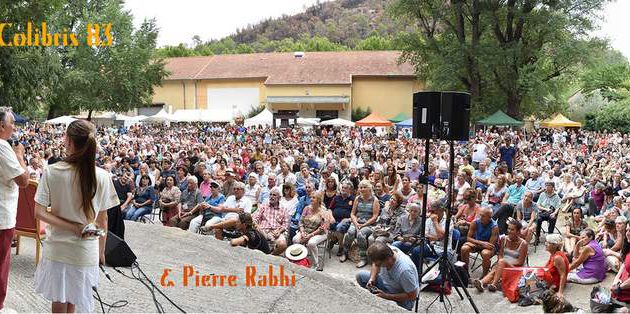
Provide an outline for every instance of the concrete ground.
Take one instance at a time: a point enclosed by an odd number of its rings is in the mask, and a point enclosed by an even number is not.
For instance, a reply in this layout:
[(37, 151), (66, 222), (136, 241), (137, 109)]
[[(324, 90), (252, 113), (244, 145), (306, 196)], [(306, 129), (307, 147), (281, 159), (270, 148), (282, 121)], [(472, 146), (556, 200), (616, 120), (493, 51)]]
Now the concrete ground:
[[(173, 269), (164, 282), (173, 281), (174, 287), (162, 287), (162, 291), (187, 312), (390, 312), (405, 311), (391, 302), (379, 299), (355, 284), (354, 279), (357, 269), (351, 261), (340, 263), (335, 255), (337, 247), (333, 249), (332, 259), (327, 258), (324, 271), (320, 272), (295, 266), (283, 259), (242, 248), (233, 248), (226, 242), (172, 228), (138, 223), (127, 223), (126, 239), (129, 245), (138, 257), (138, 261), (143, 271), (159, 286), (165, 268)], [(5, 306), (21, 312), (50, 312), (49, 303), (33, 291), (34, 257), (34, 241), (23, 238), (21, 255), (12, 257), (8, 294)], [(114, 282), (109, 282), (102, 273), (99, 290), (104, 301), (110, 304), (118, 300), (126, 300), (130, 303), (126, 307), (112, 309), (111, 312), (157, 312), (149, 291), (139, 281), (127, 278), (111, 269), (107, 269)], [(257, 274), (266, 272), (270, 264), (276, 273), (282, 265), (286, 274), (295, 274), (295, 287), (246, 287), (246, 266), (257, 266)], [(521, 307), (510, 303), (499, 293), (479, 293), (473, 288), (469, 288), (471, 297), (481, 312), (542, 312), (542, 306)], [(183, 268), (190, 264), (199, 274), (199, 282), (202, 283), (203, 275), (233, 275), (239, 277), (234, 281), (235, 287), (226, 287), (195, 287), (195, 273), (189, 277), (188, 287), (183, 286)], [(589, 296), (592, 286), (569, 284), (564, 294), (571, 303), (587, 311), (589, 307)], [(448, 298), (455, 312), (473, 312), (467, 299), (461, 300), (454, 291)], [(549, 256), (541, 244), (535, 253), (531, 247), (529, 263), (533, 266), (543, 266)], [(421, 292), (419, 312), (425, 312), (425, 308), (438, 294), (430, 292)], [(162, 296), (157, 296), (167, 312), (177, 312), (176, 308), (167, 302)], [(426, 312), (445, 312), (445, 306), (437, 302)], [(614, 276), (610, 273), (602, 285), (609, 287)], [(482, 270), (478, 270), (472, 277), (478, 277)], [(126, 274), (131, 275), (129, 269), (122, 269)], [(95, 311), (101, 312), (97, 302)]]

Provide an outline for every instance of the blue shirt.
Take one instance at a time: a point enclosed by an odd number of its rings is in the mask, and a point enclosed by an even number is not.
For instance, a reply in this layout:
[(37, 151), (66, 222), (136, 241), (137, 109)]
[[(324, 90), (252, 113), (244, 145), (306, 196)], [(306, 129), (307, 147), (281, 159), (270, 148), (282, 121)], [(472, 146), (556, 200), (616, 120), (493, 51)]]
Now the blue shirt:
[(527, 190), (533, 192), (537, 192), (543, 189), (544, 184), (544, 180), (540, 177), (539, 177), (536, 179), (531, 178), (526, 182), (525, 186)]
[(486, 169), (486, 171), (482, 173), (480, 170), (475, 170), (474, 175), (474, 177), (476, 177), (484, 180), (490, 178), (491, 174), (491, 172)]
[(212, 194), (205, 199), (205, 202), (210, 205), (213, 206), (217, 206), (225, 202), (225, 197), (223, 194), (219, 193), (218, 197), (212, 198)]
[(475, 239), (479, 241), (482, 241), (489, 242), (492, 235), (492, 229), (498, 226), (496, 222), (496, 221), (491, 219), (489, 224), (485, 225), (482, 224), (479, 218), (478, 217), (475, 221), (476, 226)]
[(306, 195), (301, 197), (300, 197), (297, 205), (296, 206), (296, 210), (292, 217), (291, 216), (290, 224), (290, 228), (297, 230), (299, 226), (299, 224), (304, 208), (311, 204), (311, 198)]
[[(390, 293), (405, 293), (417, 291), (419, 287), (419, 283), (417, 269), (415, 265), (409, 256), (405, 254), (395, 247), (391, 247), (395, 253), (396, 259), (390, 270), (383, 266), (379, 270), (378, 276), (382, 281), (385, 288), (384, 290)], [(401, 306), (411, 311), (414, 301), (406, 301), (397, 303)]]
[(519, 187), (515, 184), (512, 185), (507, 188), (507, 192), (509, 195), (507, 202), (508, 203), (514, 204), (518, 204), (522, 199), (526, 190), (525, 186), (523, 184)]
[(501, 147), (499, 151), (500, 153), (500, 161), (505, 161), (508, 167), (512, 169), (513, 164), (513, 160), (516, 154), (516, 149), (513, 147)]

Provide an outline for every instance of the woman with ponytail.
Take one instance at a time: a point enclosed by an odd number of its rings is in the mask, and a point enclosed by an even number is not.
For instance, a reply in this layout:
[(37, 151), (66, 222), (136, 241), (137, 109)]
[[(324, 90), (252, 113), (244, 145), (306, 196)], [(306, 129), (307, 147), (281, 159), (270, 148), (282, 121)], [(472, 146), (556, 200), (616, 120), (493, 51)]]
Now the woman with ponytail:
[(71, 123), (67, 128), (64, 140), (67, 156), (64, 160), (47, 167), (44, 171), (35, 196), (37, 218), (47, 223), (43, 255), (38, 265), (35, 275), (35, 290), (52, 302), (52, 313), (92, 312), (94, 305), (91, 287), (98, 287), (99, 271), (99, 262), (104, 263), (105, 236), (98, 237), (96, 232), (83, 232), (87, 224), (95, 224), (98, 229), (107, 231), (107, 209), (119, 204), (113, 183), (106, 171), (95, 166), (96, 145), (94, 125), (81, 119)]

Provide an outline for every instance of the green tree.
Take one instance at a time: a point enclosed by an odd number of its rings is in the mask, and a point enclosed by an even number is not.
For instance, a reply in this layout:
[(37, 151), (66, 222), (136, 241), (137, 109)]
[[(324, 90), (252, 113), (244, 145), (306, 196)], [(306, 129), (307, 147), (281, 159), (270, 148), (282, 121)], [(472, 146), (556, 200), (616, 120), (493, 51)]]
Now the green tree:
[[(30, 117), (34, 117), (41, 104), (41, 99), (47, 99), (51, 93), (56, 92), (49, 87), (58, 79), (58, 74), (61, 69), (58, 57), (49, 53), (51, 48), (37, 47), (0, 47), (0, 106), (11, 106), (16, 113), (25, 113)], [(63, 9), (65, 2), (58, 0), (43, 0), (39, 1), (0, 1), (0, 22), (14, 23), (12, 27), (5, 27), (2, 33), (4, 42), (10, 42), (18, 29), (24, 30), (26, 21), (45, 21), (53, 12)]]
[(183, 44), (180, 44), (176, 46), (167, 46), (160, 48), (156, 49), (156, 56), (162, 58), (185, 57), (193, 56), (196, 55), (195, 51), (188, 48)]
[(378, 35), (372, 35), (360, 41), (359, 42), (354, 49), (359, 50), (395, 50), (396, 48), (394, 44), (390, 38), (383, 37)]
[(355, 122), (360, 120), (366, 117), (370, 114), (372, 113), (372, 111), (370, 107), (365, 108), (361, 107), (354, 107), (352, 108), (351, 117), (352, 121)]
[[(77, 32), (80, 45), (72, 48), (60, 48), (55, 51), (61, 61), (62, 70), (57, 83), (51, 87), (55, 92), (47, 101), (49, 107), (48, 118), (53, 117), (60, 113), (82, 110), (88, 110), (88, 119), (93, 111), (102, 110), (121, 112), (137, 107), (151, 104), (154, 85), (159, 85), (166, 74), (163, 61), (155, 58), (155, 49), (158, 30), (154, 20), (145, 20), (139, 29), (134, 29), (132, 17), (129, 12), (123, 10), (122, 3), (117, 0), (105, 0), (96, 2), (75, 2), (78, 7), (73, 10), (58, 12), (59, 26), (68, 25), (70, 29), (84, 30)], [(112, 23), (112, 36), (111, 46), (87, 46), (88, 34), (88, 23)], [(99, 33), (101, 42), (108, 43), (108, 38), (104, 30)]]
[(412, 25), (417, 25), (418, 29), (404, 37), (404, 59), (414, 64), (419, 75), (427, 81), (431, 87), (438, 89), (456, 89), (470, 91), (476, 103), (475, 111), (502, 107), (510, 115), (516, 117), (533, 109), (523, 110), (523, 105), (537, 106), (542, 98), (550, 94), (556, 97), (567, 76), (571, 76), (579, 65), (585, 62), (591, 50), (602, 42), (586, 38), (585, 34), (593, 29), (598, 13), (609, 0), (586, 0), (564, 1), (532, 0), (485, 1), (481, 0), (396, 0), (391, 9), (394, 16)]

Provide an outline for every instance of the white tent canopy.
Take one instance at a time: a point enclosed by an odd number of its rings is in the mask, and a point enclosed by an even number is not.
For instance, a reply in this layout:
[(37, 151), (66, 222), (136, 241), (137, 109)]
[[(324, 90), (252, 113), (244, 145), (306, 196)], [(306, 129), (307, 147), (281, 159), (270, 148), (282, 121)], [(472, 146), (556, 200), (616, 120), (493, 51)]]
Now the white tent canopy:
[(176, 121), (174, 118), (163, 109), (156, 114), (152, 116), (147, 117), (139, 121), (144, 122), (159, 122)]
[(321, 119), (319, 118), (298, 118), (297, 120), (297, 124), (300, 126), (316, 126), (320, 124)]
[(178, 122), (228, 122), (232, 120), (232, 110), (218, 109), (182, 109), (176, 111), (172, 116), (173, 119)]
[(273, 114), (272, 112), (266, 109), (265, 109), (257, 115), (244, 121), (244, 126), (247, 127), (259, 125), (266, 126), (272, 126)]
[(335, 119), (328, 120), (321, 122), (321, 125), (339, 126), (343, 126), (354, 127), (355, 125), (355, 123), (351, 121), (339, 118), (335, 118)]
[(70, 116), (61, 116), (53, 119), (47, 120), (43, 123), (50, 124), (62, 124), (69, 125), (69, 124), (77, 119)]

